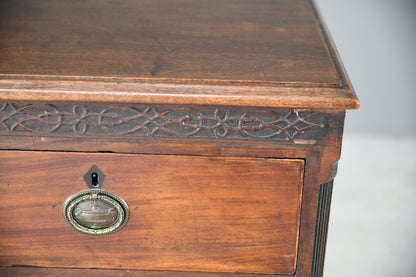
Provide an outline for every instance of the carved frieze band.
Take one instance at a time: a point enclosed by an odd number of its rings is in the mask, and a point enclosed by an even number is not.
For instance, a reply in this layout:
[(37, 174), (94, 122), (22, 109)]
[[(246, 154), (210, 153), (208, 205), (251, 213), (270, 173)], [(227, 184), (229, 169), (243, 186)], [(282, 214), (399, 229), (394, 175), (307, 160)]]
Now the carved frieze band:
[(314, 138), (325, 130), (326, 114), (292, 109), (278, 109), (270, 110), (232, 107), (188, 106), (179, 106), (132, 104), (109, 104), (49, 103), (0, 103), (0, 133), (78, 136), (157, 137), (180, 138), (219, 139), (277, 141), (292, 141), (296, 138), (303, 139)]

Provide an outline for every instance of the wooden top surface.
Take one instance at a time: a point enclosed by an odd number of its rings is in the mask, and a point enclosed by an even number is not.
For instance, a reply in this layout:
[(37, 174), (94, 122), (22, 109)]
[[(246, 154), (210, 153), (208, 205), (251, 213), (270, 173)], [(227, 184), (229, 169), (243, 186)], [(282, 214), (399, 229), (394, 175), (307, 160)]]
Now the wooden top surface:
[(358, 108), (358, 102), (351, 89), (314, 9), (309, 0), (182, 0), (178, 1), (162, 0), (105, 0), (61, 1), (8, 0), (0, 2), (0, 100), (11, 100), (136, 102), (233, 105), (283, 107)]

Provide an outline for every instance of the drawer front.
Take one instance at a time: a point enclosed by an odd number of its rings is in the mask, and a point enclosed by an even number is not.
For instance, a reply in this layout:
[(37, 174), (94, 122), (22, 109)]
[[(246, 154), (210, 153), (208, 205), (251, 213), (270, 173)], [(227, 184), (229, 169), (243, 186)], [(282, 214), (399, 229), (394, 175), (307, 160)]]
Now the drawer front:
[[(296, 269), (296, 264), (304, 165), (303, 160), (159, 155), (141, 155), (98, 153), (74, 153), (23, 151), (0, 151), (0, 266), (25, 265), (53, 267), (98, 268), (189, 271), (265, 273), (292, 274)], [(130, 220), (124, 228), (113, 234), (101, 236), (92, 236), (75, 231), (67, 224), (62, 215), (63, 204), (68, 197), (88, 188), (83, 176), (94, 164), (106, 175), (103, 188), (116, 194), (126, 201), (130, 209)]]

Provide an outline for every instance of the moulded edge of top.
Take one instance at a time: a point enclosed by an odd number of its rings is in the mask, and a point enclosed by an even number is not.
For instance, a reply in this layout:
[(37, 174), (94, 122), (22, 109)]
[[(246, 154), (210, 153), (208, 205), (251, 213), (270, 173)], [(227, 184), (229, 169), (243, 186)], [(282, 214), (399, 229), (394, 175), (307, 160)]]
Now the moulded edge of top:
[(287, 84), (281, 85), (237, 84), (174, 82), (141, 81), (123, 80), (109, 80), (69, 78), (65, 79), (42, 78), (20, 76), (19, 79), (15, 76), (0, 76), (0, 101), (50, 102), (135, 103), (160, 104), (189, 105), (210, 105), (233, 106), (268, 107), (340, 109), (354, 109), (359, 107), (359, 102), (353, 91), (349, 86), (343, 87), (330, 87), (309, 85), (301, 86)]

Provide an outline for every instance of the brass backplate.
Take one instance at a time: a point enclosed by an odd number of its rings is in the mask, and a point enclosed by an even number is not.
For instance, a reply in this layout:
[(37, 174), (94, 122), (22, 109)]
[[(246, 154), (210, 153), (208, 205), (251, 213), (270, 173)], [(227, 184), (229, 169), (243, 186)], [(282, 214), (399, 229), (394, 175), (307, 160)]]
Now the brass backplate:
[(102, 235), (114, 233), (123, 228), (129, 220), (129, 209), (127, 203), (117, 195), (108, 191), (100, 189), (88, 189), (74, 194), (66, 200), (63, 206), (63, 215), (67, 223), (74, 229), (85, 234), (96, 235)]

